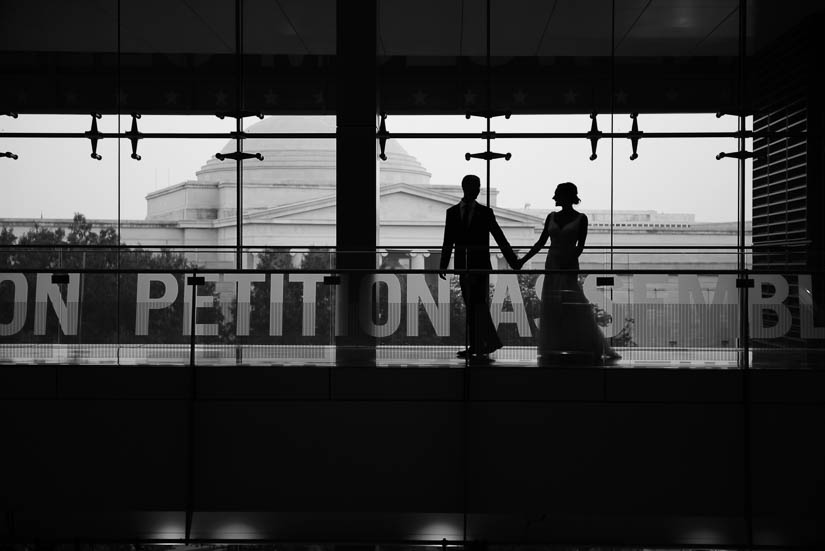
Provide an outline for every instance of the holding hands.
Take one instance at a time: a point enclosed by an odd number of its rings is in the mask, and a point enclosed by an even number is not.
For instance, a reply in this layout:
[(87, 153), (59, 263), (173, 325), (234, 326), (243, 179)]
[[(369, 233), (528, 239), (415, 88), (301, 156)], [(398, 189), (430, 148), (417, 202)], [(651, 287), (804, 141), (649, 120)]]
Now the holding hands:
[(525, 263), (526, 263), (527, 259), (528, 258), (524, 257), (520, 259), (516, 257), (515, 257), (512, 263), (510, 263), (511, 268), (516, 271), (521, 270)]

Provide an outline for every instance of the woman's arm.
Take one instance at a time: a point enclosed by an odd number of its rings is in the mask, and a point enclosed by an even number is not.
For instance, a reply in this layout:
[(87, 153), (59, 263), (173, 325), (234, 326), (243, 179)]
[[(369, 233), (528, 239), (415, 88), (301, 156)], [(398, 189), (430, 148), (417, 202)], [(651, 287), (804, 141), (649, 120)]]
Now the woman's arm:
[(581, 222), (579, 226), (579, 233), (577, 241), (576, 252), (577, 259), (582, 253), (584, 249), (587, 236), (588, 228), (588, 220), (586, 214), (581, 214), (582, 218)]
[(546, 219), (542, 233), (537, 241), (534, 245), (518, 262), (518, 267), (521, 268), (525, 263), (542, 249), (546, 243), (549, 237), (549, 224), (551, 213)]

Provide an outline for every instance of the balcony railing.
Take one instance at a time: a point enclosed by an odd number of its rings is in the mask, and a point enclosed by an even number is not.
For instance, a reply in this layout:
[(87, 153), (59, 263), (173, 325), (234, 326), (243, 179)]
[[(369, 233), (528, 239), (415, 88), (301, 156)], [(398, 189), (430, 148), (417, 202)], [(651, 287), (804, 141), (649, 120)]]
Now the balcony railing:
[[(0, 250), (0, 363), (289, 365), (335, 365), (342, 362), (342, 348), (368, 350), (368, 361), (377, 365), (440, 365), (458, 368), (473, 363), (456, 358), (456, 353), (468, 346), (468, 321), (458, 279), (466, 270), (447, 270), (444, 279), (439, 278), (438, 250), (422, 246), (350, 254), (375, 255), (375, 268), (339, 270), (342, 253), (322, 248), (248, 249), (249, 269), (198, 268), (193, 262), (220, 263), (223, 254), (233, 258), (234, 248), (209, 247), (181, 250), (101, 248), (10, 247)], [(825, 351), (825, 317), (820, 307), (825, 274), (817, 272), (788, 272), (751, 268), (749, 250), (745, 269), (734, 269), (739, 251), (722, 247), (673, 250), (630, 247), (584, 251), (580, 271), (543, 270), (541, 257), (519, 271), (510, 270), (493, 252), (488, 310), (504, 347), (489, 356), (498, 366), (587, 365), (702, 367), (818, 367)], [(580, 334), (595, 324), (599, 331), (602, 350), (582, 349)], [(562, 276), (578, 281), (584, 297), (544, 284)], [(609, 361), (600, 354), (612, 349), (622, 357)]]

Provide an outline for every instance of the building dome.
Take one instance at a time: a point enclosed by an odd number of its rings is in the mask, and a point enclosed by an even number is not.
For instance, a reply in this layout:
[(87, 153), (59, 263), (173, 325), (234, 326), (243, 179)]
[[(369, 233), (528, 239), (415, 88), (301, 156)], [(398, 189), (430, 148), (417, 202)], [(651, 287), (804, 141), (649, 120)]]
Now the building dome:
[[(262, 153), (264, 161), (252, 159), (244, 163), (244, 183), (272, 185), (287, 184), (326, 187), (335, 185), (336, 146), (334, 138), (289, 139), (253, 138), (244, 139), (244, 152)], [(379, 162), (381, 184), (404, 182), (415, 185), (428, 185), (431, 174), (395, 140), (388, 140), (386, 148), (387, 161)], [(248, 127), (246, 133), (325, 133), (334, 134), (336, 130), (335, 116), (271, 116)], [(234, 161), (221, 161), (212, 157), (197, 173), (198, 181), (234, 183), (235, 179)], [(226, 154), (236, 151), (236, 142), (230, 139), (220, 152)]]

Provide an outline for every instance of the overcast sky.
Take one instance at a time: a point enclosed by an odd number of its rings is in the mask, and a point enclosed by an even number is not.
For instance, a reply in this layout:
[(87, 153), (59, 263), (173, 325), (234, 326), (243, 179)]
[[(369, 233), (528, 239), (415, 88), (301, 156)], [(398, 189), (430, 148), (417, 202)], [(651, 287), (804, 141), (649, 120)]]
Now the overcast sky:
[[(578, 185), (584, 211), (610, 208), (611, 170), (615, 210), (652, 210), (668, 213), (693, 213), (699, 221), (735, 221), (737, 216), (737, 162), (732, 159), (715, 160), (716, 153), (737, 150), (735, 139), (677, 139), (641, 140), (638, 160), (630, 161), (630, 140), (614, 140), (612, 161), (610, 140), (599, 140), (597, 160), (589, 161), (590, 147), (586, 140), (493, 140), (492, 151), (513, 153), (511, 161), (497, 160), (492, 165), (492, 186), (499, 189), (498, 205), (510, 208), (553, 208), (552, 193), (558, 182), (571, 181)], [(101, 162), (91, 159), (88, 139), (2, 139), (0, 151), (13, 151), (20, 159), (0, 159), (0, 185), (4, 187), (0, 209), (0, 218), (69, 218), (78, 211), (90, 218), (118, 218), (118, 182), (122, 219), (143, 219), (146, 215), (146, 193), (195, 177), (195, 172), (226, 144), (226, 140), (191, 139), (181, 140), (141, 140), (139, 150), (142, 161), (131, 160), (128, 140), (122, 140), (119, 170), (116, 139), (100, 141)], [(464, 173), (477, 173), (484, 179), (484, 161), (464, 159), (464, 153), (484, 151), (483, 140), (438, 140), (406, 139), (400, 144), (432, 173), (433, 185), (458, 185)], [(587, 115), (561, 116), (544, 115), (493, 119), (494, 132), (586, 132), (591, 125)], [(642, 131), (735, 131), (736, 118), (707, 115), (640, 115), (639, 122)], [(89, 129), (90, 116), (21, 115), (18, 120), (0, 116), (0, 132), (83, 132)], [(484, 121), (460, 117), (392, 117), (386, 121), (391, 132), (481, 131)], [(156, 117), (143, 117), (138, 123), (142, 132), (224, 132), (232, 130), (233, 122), (209, 117)], [(117, 131), (117, 117), (105, 116), (99, 122), (100, 131)], [(616, 115), (613, 122), (616, 132), (631, 129), (628, 115)], [(599, 116), (600, 130), (610, 131), (610, 115)], [(128, 131), (129, 117), (122, 117), (122, 131)], [(750, 219), (750, 193), (745, 205)], [(750, 183), (750, 164), (745, 175)]]

